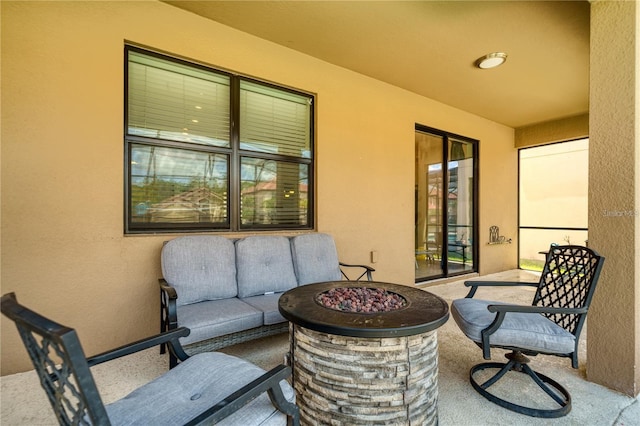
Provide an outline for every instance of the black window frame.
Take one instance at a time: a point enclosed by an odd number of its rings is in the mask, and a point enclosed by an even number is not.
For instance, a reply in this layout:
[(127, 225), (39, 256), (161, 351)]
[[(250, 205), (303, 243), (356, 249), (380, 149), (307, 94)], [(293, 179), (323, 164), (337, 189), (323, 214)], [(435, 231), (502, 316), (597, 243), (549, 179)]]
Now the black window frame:
[[(316, 199), (315, 194), (315, 116), (316, 94), (269, 82), (168, 54), (125, 43), (124, 56), (124, 178), (124, 222), (125, 234), (145, 234), (199, 232), (227, 232), (234, 233), (264, 231), (313, 230), (315, 226)], [(136, 52), (187, 66), (201, 69), (228, 77), (230, 81), (230, 100), (229, 137), (230, 147), (223, 147), (193, 144), (185, 142), (129, 134), (129, 109), (128, 105), (129, 93), (129, 51)], [(131, 191), (132, 181), (131, 153), (134, 145), (183, 149), (200, 152), (220, 154), (228, 157), (227, 206), (226, 222), (217, 225), (213, 223), (146, 223), (142, 224), (133, 222)], [(241, 81), (247, 82), (309, 98), (309, 130), (310, 134), (309, 149), (309, 158), (240, 149), (240, 89)], [(304, 165), (308, 167), (307, 180), (306, 224), (241, 224), (241, 161), (243, 157)]]

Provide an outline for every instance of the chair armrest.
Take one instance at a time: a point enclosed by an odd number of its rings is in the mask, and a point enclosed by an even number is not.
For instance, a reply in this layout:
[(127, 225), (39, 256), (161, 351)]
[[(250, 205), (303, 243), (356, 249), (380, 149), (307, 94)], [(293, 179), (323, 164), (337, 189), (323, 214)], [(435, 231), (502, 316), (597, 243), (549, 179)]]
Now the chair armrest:
[(178, 339), (190, 335), (190, 330), (184, 326), (176, 329), (153, 336), (116, 348), (112, 350), (95, 355), (86, 359), (90, 367), (95, 365), (131, 354), (156, 346), (163, 344), (168, 344), (170, 349), (179, 360), (184, 361), (189, 357), (184, 351)]
[(501, 287), (514, 286), (537, 287), (539, 283), (530, 282), (508, 281), (465, 281), (464, 284), (467, 287), (471, 287), (468, 293), (464, 298), (472, 298), (475, 294), (479, 286), (480, 287)]
[(284, 365), (279, 365), (253, 381), (236, 391), (189, 422), (186, 426), (191, 426), (216, 423), (235, 412), (247, 403), (266, 391), (274, 406), (289, 417), (291, 425), (299, 426), (299, 408), (294, 404), (286, 401), (279, 383), (283, 380), (286, 380), (291, 374), (291, 368)]
[(583, 314), (587, 312), (587, 308), (571, 308), (553, 307), (522, 305), (504, 305), (488, 305), (487, 309), (491, 312), (510, 312), (552, 314)]
[(366, 274), (368, 281), (372, 281), (372, 272), (375, 272), (375, 269), (367, 265), (352, 264), (348, 264), (341, 262), (339, 262), (340, 267), (359, 268), (365, 269), (355, 280), (350, 279), (341, 269), (342, 274), (348, 281), (359, 281)]

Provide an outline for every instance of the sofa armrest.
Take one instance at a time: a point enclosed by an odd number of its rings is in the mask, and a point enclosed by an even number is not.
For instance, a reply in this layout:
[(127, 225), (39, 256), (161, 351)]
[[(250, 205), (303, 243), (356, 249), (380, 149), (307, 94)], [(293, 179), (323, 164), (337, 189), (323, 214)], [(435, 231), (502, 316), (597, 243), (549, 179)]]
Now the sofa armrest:
[[(341, 262), (339, 262), (342, 274), (347, 280), (352, 281), (360, 281), (361, 278), (366, 275), (368, 281), (372, 281), (372, 273), (375, 272), (375, 269), (367, 265), (348, 264)], [(359, 268), (363, 269), (362, 273), (354, 280), (348, 277), (346, 273), (342, 269), (343, 267), (350, 268)]]
[(168, 297), (171, 299), (177, 299), (177, 293), (175, 289), (163, 278), (159, 278), (159, 283), (161, 292), (166, 292)]
[(168, 331), (177, 328), (177, 317), (176, 302), (178, 297), (176, 291), (164, 278), (159, 279), (160, 293), (160, 309), (161, 323), (160, 332)]
[[(177, 310), (177, 303), (176, 303), (178, 296), (176, 290), (163, 278), (159, 278), (160, 298), (160, 333), (174, 330), (178, 327)], [(170, 351), (170, 368), (177, 366), (177, 359), (172, 351)], [(160, 353), (164, 354), (168, 346), (167, 342), (160, 345)]]

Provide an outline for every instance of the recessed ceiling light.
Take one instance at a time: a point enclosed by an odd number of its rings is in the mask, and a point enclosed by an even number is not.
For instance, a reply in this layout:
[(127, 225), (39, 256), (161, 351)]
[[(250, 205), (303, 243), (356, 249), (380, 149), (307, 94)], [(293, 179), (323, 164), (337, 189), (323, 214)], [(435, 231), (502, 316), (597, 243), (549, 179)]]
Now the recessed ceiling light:
[(482, 69), (488, 69), (496, 67), (504, 63), (507, 58), (507, 54), (502, 52), (495, 52), (486, 55), (476, 60), (475, 65)]

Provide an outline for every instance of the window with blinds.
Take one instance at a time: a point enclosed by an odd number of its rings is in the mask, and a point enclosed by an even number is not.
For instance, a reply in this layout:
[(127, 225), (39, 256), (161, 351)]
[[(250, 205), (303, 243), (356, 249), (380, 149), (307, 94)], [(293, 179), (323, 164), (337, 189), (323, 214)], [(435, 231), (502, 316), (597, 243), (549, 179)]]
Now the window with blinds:
[(126, 231), (132, 233), (191, 230), (244, 230), (309, 229), (313, 227), (313, 96), (133, 47), (126, 46), (125, 130), (126, 174)]

